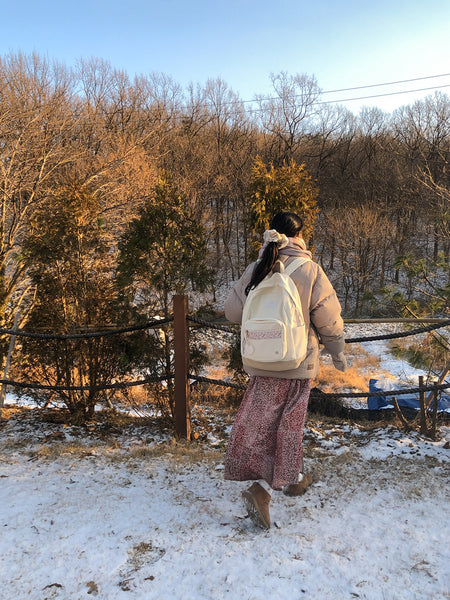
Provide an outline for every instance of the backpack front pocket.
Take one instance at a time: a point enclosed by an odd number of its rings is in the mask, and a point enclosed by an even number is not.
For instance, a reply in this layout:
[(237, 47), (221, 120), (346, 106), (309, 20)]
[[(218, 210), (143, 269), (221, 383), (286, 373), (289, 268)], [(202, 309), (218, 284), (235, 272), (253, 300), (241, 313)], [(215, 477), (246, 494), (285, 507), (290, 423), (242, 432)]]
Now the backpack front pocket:
[(281, 321), (273, 319), (267, 319), (263, 320), (257, 319), (251, 319), (247, 323), (242, 338), (242, 356), (256, 361), (267, 362), (275, 362), (283, 359), (286, 352), (286, 336), (285, 325)]

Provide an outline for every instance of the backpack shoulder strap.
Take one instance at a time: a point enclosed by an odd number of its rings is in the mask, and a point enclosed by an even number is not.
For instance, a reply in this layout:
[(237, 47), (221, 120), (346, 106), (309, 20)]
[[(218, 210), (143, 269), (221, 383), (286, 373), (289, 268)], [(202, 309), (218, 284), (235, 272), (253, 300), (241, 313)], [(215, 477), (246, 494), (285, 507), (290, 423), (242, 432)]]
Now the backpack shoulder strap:
[(299, 257), (295, 259), (286, 267), (285, 268), (284, 273), (285, 275), (289, 276), (298, 268), (307, 262), (312, 262), (310, 258), (304, 257)]

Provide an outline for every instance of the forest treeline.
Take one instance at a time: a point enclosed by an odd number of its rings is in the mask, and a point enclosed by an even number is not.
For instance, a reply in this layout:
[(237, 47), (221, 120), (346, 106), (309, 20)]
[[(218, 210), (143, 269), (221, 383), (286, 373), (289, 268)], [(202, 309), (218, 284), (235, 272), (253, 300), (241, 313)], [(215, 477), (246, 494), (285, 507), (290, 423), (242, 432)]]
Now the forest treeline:
[[(74, 69), (35, 55), (11, 54), (0, 58), (0, 314), (2, 326), (11, 327), (17, 312), (30, 327), (65, 332), (86, 326), (107, 325), (169, 312), (172, 292), (207, 289), (212, 294), (238, 276), (260, 242), (256, 237), (273, 208), (302, 209), (309, 215), (308, 241), (338, 291), (346, 314), (389, 314), (403, 302), (428, 302), (428, 312), (448, 312), (449, 203), (450, 189), (450, 98), (440, 92), (388, 114), (378, 109), (364, 109), (357, 115), (340, 105), (323, 102), (315, 76), (280, 73), (271, 76), (273, 94), (245, 103), (221, 78), (184, 88), (163, 73), (131, 77), (100, 59), (81, 60)], [(29, 341), (28, 368), (39, 358)]]
[(218, 276), (236, 277), (249, 258), (249, 193), (256, 158), (276, 168), (291, 161), (303, 166), (317, 185), (319, 214), (312, 239), (316, 254), (337, 281), (347, 309), (361, 310), (364, 294), (398, 280), (398, 257), (437, 258), (440, 251), (449, 254), (448, 224), (450, 129), (450, 98), (441, 92), (387, 115), (378, 109), (364, 109), (356, 116), (340, 105), (321, 103), (320, 87), (313, 76), (280, 74), (272, 76), (273, 96), (248, 105), (220, 78), (185, 90), (163, 73), (131, 78), (102, 60), (81, 61), (75, 71), (36, 56), (15, 55), (4, 56), (0, 63), (0, 127), (1, 159), (0, 192), (2, 200), (0, 266), (3, 279), (2, 311), (13, 312), (11, 301), (28, 275), (21, 249), (36, 211), (51, 211), (53, 201), (69, 186), (98, 199), (97, 216), (105, 221), (111, 247), (115, 247), (125, 227), (151, 195), (161, 170), (171, 173), (197, 221), (206, 227), (211, 264), (218, 267)]

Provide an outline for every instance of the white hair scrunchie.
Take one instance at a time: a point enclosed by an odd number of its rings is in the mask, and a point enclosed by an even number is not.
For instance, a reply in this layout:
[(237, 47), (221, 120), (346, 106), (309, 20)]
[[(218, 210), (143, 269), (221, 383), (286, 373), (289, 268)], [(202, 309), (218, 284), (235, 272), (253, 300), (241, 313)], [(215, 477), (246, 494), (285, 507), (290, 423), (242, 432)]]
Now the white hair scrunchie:
[(266, 244), (271, 243), (276, 243), (279, 249), (286, 247), (289, 243), (288, 237), (284, 234), (279, 233), (274, 229), (264, 231), (263, 239)]

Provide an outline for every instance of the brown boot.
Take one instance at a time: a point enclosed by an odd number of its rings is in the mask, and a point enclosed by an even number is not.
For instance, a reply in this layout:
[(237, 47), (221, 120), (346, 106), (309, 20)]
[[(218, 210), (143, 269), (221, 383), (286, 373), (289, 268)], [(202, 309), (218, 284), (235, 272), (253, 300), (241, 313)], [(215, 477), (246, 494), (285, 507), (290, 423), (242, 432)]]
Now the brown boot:
[(254, 482), (250, 488), (242, 493), (243, 500), (249, 516), (256, 525), (264, 529), (270, 529), (270, 522), (269, 505), (271, 496), (258, 482)]
[(283, 493), (288, 496), (299, 496), (304, 494), (309, 486), (312, 484), (312, 477), (308, 474), (303, 474), (303, 479), (296, 484), (292, 484), (284, 487), (283, 489)]

